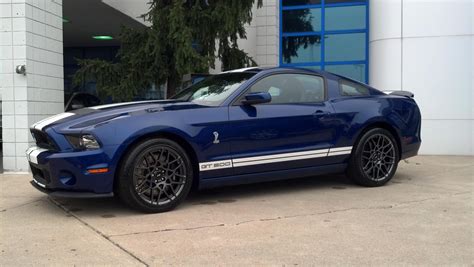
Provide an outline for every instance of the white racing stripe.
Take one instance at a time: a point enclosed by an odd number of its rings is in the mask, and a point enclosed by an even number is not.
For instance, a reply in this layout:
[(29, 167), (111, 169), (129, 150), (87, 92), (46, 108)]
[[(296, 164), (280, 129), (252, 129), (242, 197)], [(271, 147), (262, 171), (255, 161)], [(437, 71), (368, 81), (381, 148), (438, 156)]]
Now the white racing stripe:
[(328, 156), (335, 156), (351, 154), (352, 148), (353, 147), (342, 147), (338, 148), (331, 148), (329, 151)]
[(327, 153), (321, 153), (317, 154), (313, 154), (298, 156), (280, 158), (268, 159), (264, 160), (252, 161), (237, 163), (233, 159), (234, 165), (233, 163), (234, 167), (238, 167), (255, 165), (273, 163), (289, 161), (307, 159), (323, 157), (327, 157)]
[(32, 128), (36, 129), (41, 131), (45, 127), (55, 122), (71, 116), (76, 115), (73, 113), (63, 113), (50, 117), (49, 117), (36, 123), (32, 125)]
[(38, 156), (43, 152), (45, 152), (49, 150), (37, 147), (30, 147), (30, 148), (26, 150), (26, 152), (27, 160), (33, 163), (38, 164)]
[(330, 147), (330, 152), (344, 151), (348, 150), (350, 151), (352, 150), (352, 146), (347, 146), (347, 147), (331, 148)]
[(205, 171), (235, 167), (239, 167), (263, 164), (276, 163), (281, 162), (325, 157), (332, 156), (346, 155), (351, 153), (352, 149), (352, 146), (343, 147), (326, 149), (312, 150), (299, 152), (283, 153), (261, 156), (250, 157), (233, 159), (218, 161), (200, 163), (200, 171)]
[(86, 108), (98, 110), (103, 109), (114, 107), (118, 107), (123, 106), (138, 104), (154, 104), (162, 102), (167, 102), (167, 100), (144, 100), (140, 101), (136, 101), (117, 103), (109, 104), (96, 106), (88, 107)]
[(320, 150), (313, 150), (300, 152), (284, 153), (276, 154), (272, 155), (260, 156), (253, 157), (241, 158), (233, 159), (234, 164), (237, 163), (241, 163), (251, 161), (256, 161), (272, 159), (281, 158), (291, 157), (308, 155), (315, 154), (322, 154), (320, 153), (326, 154), (328, 153), (328, 149), (322, 149)]

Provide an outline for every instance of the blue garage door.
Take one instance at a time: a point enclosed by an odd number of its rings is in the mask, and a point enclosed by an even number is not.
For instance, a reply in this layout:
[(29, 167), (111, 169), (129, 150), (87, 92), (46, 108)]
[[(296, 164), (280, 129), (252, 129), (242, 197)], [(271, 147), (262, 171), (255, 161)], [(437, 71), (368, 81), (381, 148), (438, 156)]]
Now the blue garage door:
[(368, 31), (369, 27), (368, 14), (368, 2), (360, 0), (280, 0), (280, 66), (299, 66), (314, 69), (321, 69), (342, 75), (364, 82), (368, 82)]

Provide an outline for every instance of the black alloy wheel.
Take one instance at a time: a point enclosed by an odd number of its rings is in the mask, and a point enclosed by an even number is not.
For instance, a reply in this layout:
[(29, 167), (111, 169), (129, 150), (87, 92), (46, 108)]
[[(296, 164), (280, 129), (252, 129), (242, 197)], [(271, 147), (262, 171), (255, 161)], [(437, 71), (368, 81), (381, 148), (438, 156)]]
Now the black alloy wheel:
[(399, 158), (399, 150), (396, 141), (390, 132), (381, 128), (375, 128), (366, 132), (360, 139), (356, 146), (354, 146), (347, 171), (348, 176), (357, 183), (366, 186), (379, 186), (383, 185), (391, 179), (395, 173), (398, 166)]
[(154, 146), (146, 151), (137, 162), (133, 174), (133, 182), (136, 194), (143, 200), (153, 205), (161, 205), (166, 204), (174, 200), (182, 191), (186, 182), (186, 170), (183, 160), (176, 151), (169, 147), (165, 146)]
[(393, 168), (395, 164), (395, 147), (393, 143), (386, 135), (380, 134), (376, 134), (371, 136), (365, 141), (362, 152), (362, 157), (361, 157), (363, 169), (368, 178), (374, 181), (380, 181), (387, 178)]
[(148, 212), (161, 212), (170, 210), (174, 208), (186, 197), (192, 185), (193, 175), (193, 171), (190, 159), (183, 148), (173, 141), (161, 138), (148, 140), (137, 145), (128, 155), (123, 165), (119, 181), (118, 188), (119, 194), (124, 202), (133, 208)]

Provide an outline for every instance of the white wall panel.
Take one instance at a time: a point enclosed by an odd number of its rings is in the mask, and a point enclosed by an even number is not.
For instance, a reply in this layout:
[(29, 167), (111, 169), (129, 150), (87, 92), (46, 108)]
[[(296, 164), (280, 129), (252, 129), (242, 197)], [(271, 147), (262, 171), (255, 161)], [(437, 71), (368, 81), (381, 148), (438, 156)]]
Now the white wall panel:
[[(2, 115), (10, 128), (3, 128), (4, 145), (8, 150), (10, 155), (3, 158), (5, 171), (25, 171), (29, 169), (24, 152), (26, 147), (33, 141), (28, 128), (33, 123), (45, 117), (62, 112), (64, 108), (63, 99), (63, 64), (62, 53), (63, 49), (62, 38), (62, 11), (61, 0), (36, 0), (32, 1), (16, 0), (10, 4), (1, 4), (1, 9), (7, 8), (13, 12), (2, 12), (3, 15), (10, 15), (6, 18), (2, 18), (2, 25), (8, 25), (2, 27), (0, 44), (2, 56), (0, 58), (0, 71), (4, 80), (4, 84), (0, 84), (2, 91)], [(16, 65), (26, 65), (26, 75), (14, 73)], [(4, 19), (10, 20), (10, 23), (5, 23)]]
[(369, 84), (380, 90), (401, 90), (401, 39), (384, 39), (372, 42), (369, 45), (370, 56), (369, 63)]
[(425, 119), (472, 119), (471, 109), (473, 102), (470, 96), (472, 91), (472, 79), (470, 75), (472, 74), (471, 49), (472, 45), (470, 36), (458, 36), (454, 37), (422, 38), (404, 38), (403, 75), (403, 89), (414, 92)]
[(369, 10), (370, 22), (375, 22), (370, 24), (370, 33), (369, 35), (370, 41), (391, 38), (399, 38), (401, 35), (401, 0), (371, 0)]
[(473, 138), (474, 134), (473, 127), (473, 120), (423, 120), (421, 135), (422, 133), (422, 145), (420, 151), (421, 154), (437, 155), (473, 155)]
[(473, 0), (403, 0), (403, 33), (404, 37), (436, 36), (457, 35), (467, 35), (472, 34), (472, 16), (473, 18), (472, 8)]

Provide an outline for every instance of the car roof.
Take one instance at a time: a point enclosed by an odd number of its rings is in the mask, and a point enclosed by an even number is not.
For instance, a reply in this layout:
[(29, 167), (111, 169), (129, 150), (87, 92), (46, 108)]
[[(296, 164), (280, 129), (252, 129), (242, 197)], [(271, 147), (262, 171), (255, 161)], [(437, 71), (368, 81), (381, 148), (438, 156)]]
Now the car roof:
[(285, 70), (291, 72), (298, 71), (302, 71), (312, 73), (317, 73), (323, 75), (331, 75), (335, 77), (335, 75), (329, 72), (324, 71), (320, 70), (315, 70), (307, 68), (301, 67), (246, 67), (248, 68), (243, 68), (226, 71), (220, 73), (220, 74), (233, 73), (257, 73), (262, 72), (264, 71), (268, 73), (275, 72), (284, 72)]

